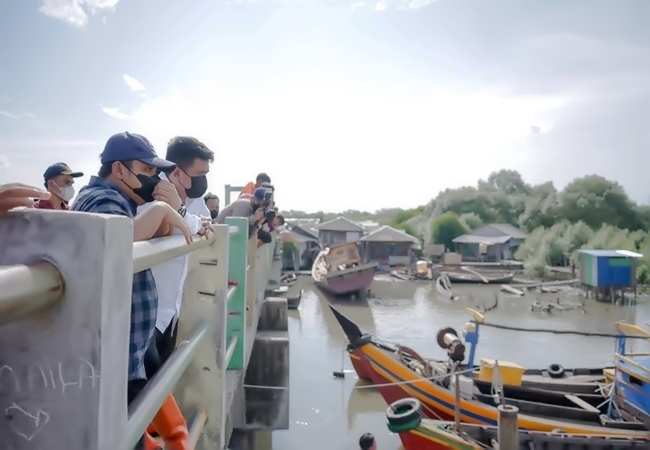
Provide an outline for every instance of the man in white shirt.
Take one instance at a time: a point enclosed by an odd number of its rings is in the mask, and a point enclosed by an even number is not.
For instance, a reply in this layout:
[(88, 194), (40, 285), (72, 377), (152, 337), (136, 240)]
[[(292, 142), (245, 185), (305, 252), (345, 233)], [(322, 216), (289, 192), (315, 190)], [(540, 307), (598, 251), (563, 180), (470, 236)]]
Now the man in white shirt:
[[(207, 190), (207, 174), (214, 159), (214, 153), (194, 137), (175, 137), (169, 143), (167, 149), (167, 158), (178, 166), (173, 172), (160, 174), (161, 182), (157, 200), (167, 203), (182, 215), (192, 234), (199, 234), (206, 237), (212, 232), (210, 213), (202, 197)], [(177, 325), (182, 300), (184, 284), (186, 278), (189, 255), (184, 255), (152, 267), (158, 295), (158, 312), (154, 337), (145, 356), (145, 366), (149, 380), (175, 349)], [(148, 205), (139, 206), (139, 212)]]

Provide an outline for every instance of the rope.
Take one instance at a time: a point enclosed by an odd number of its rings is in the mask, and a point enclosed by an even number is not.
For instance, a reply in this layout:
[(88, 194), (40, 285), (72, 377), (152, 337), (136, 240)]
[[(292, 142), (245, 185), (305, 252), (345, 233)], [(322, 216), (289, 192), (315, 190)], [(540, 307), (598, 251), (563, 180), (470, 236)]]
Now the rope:
[(503, 390), (503, 383), (499, 367), (498, 360), (496, 360), (493, 369), (493, 373), (491, 383), (491, 395), (493, 396), (495, 403), (501, 404), (505, 404), (505, 400)]
[[(445, 374), (432, 377), (422, 378), (415, 380), (396, 382), (380, 384), (373, 384), (358, 386), (353, 387), (353, 390), (358, 389), (364, 389), (382, 387), (386, 387), (402, 385), (407, 385), (443, 379), (449, 376), (449, 374)], [(244, 387), (249, 388), (261, 389), (276, 390), (288, 390), (290, 387), (276, 386), (252, 385), (245, 384)], [(455, 373), (461, 375), (463, 374), (473, 372), (477, 370), (475, 367), (471, 369), (466, 369), (461, 371)]]
[(649, 339), (648, 336), (625, 335), (610, 333), (587, 332), (583, 332), (571, 330), (557, 330), (541, 328), (527, 328), (489, 323), (479, 323), (475, 321), (471, 321), (481, 326), (485, 326), (500, 329), (523, 332), (542, 333), (548, 333), (562, 335), (575, 335), (593, 337), (618, 338), (635, 339)]

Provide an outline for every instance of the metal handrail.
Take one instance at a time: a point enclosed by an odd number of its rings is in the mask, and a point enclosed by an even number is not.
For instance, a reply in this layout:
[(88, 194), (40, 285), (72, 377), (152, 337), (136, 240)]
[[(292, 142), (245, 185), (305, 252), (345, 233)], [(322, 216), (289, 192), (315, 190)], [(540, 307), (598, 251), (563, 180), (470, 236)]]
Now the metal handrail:
[(172, 259), (176, 257), (186, 255), (200, 248), (208, 246), (215, 240), (214, 234), (207, 239), (197, 235), (193, 236), (193, 243), (188, 245), (183, 235), (175, 235), (173, 236), (153, 239), (134, 243), (133, 250), (133, 271), (136, 273)]
[(0, 266), (0, 324), (8, 323), (55, 305), (62, 299), (64, 292), (64, 284), (61, 274), (53, 264), (45, 261), (40, 261), (29, 265), (20, 264), (8, 266)]
[(209, 320), (202, 320), (184, 341), (180, 343), (160, 369), (146, 385), (144, 389), (130, 405), (128, 411), (127, 440), (127, 448), (133, 448), (138, 442), (167, 397), (171, 392), (182, 375), (197, 353), (201, 344), (210, 336), (213, 330), (213, 323)]

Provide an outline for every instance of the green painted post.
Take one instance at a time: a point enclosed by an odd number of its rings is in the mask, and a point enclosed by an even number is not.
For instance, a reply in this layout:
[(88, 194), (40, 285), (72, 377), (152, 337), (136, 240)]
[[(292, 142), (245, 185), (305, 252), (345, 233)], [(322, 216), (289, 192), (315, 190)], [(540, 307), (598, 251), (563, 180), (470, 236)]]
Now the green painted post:
[(228, 370), (243, 370), (245, 359), (246, 319), (246, 289), (247, 267), (248, 219), (243, 218), (230, 217), (225, 220), (227, 225), (236, 227), (240, 230), (238, 234), (230, 237), (228, 264), (228, 278), (238, 280), (238, 288), (228, 304), (227, 335), (229, 341), (233, 336), (237, 337), (237, 343), (233, 354), (228, 365)]

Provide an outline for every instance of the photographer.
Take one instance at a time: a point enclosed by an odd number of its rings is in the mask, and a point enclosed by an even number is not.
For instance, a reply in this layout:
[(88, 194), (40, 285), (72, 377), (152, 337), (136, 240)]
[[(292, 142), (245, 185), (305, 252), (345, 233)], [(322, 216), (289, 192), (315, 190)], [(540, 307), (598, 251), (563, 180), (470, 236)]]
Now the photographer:
[(257, 232), (258, 242), (257, 247), (272, 242), (272, 237), (270, 232), (261, 228), (267, 221), (272, 221), (276, 216), (270, 217), (270, 213), (265, 206), (268, 202), (268, 198), (267, 189), (261, 187), (256, 189), (251, 197), (240, 198), (224, 208), (219, 214), (215, 220), (216, 224), (224, 224), (226, 217), (246, 217), (249, 221), (249, 238)]

